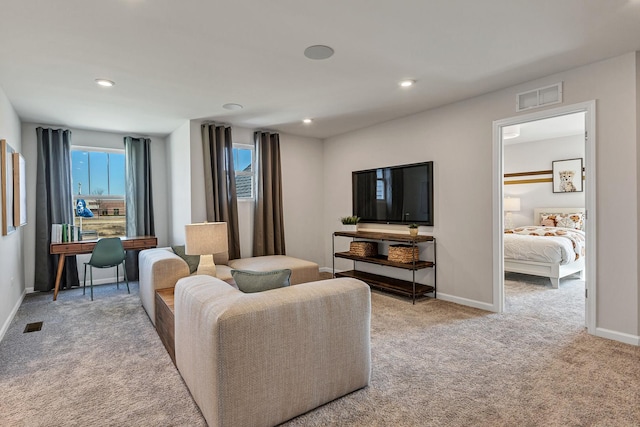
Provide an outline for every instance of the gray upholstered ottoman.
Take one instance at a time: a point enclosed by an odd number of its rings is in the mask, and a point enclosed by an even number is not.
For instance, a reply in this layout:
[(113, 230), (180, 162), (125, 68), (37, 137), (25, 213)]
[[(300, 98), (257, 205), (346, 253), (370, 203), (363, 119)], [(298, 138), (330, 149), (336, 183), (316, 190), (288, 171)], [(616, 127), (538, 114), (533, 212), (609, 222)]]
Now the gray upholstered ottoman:
[[(229, 269), (257, 271), (262, 272), (283, 269), (290, 269), (292, 272), (290, 280), (292, 286), (293, 285), (319, 280), (319, 267), (316, 263), (288, 256), (280, 255), (255, 257), (232, 260), (228, 262)], [(217, 275), (220, 279), (221, 272), (219, 271)]]

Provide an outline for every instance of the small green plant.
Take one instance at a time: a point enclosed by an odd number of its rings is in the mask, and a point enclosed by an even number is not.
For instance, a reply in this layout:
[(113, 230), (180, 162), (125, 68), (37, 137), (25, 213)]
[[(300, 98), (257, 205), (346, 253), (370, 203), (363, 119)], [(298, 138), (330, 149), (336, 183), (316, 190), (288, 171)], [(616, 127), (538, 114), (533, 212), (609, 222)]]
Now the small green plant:
[(409, 227), (407, 228), (412, 229), (417, 229), (419, 226), (417, 224), (413, 223), (407, 226)]
[(360, 221), (360, 217), (354, 216), (348, 216), (344, 217), (341, 217), (340, 220), (344, 225), (355, 225)]

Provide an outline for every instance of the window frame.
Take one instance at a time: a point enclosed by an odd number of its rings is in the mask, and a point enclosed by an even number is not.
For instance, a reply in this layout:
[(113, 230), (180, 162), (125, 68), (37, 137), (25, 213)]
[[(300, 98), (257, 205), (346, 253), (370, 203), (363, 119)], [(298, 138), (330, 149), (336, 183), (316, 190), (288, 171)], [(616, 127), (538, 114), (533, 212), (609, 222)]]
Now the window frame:
[[(122, 201), (125, 214), (120, 215), (119, 208), (114, 208), (113, 213), (109, 214), (108, 209), (102, 210), (101, 206), (91, 208), (94, 214), (94, 218), (84, 218), (85, 223), (85, 227), (91, 227), (91, 221), (100, 219), (106, 217), (121, 217), (124, 228), (123, 235), (117, 234), (117, 237), (125, 237), (127, 228), (126, 211), (126, 157), (125, 158), (125, 166), (123, 179), (125, 185), (124, 190), (124, 194), (120, 195), (104, 194), (78, 193), (77, 188), (72, 190), (74, 225), (78, 220), (82, 227), (83, 218), (76, 216), (75, 209), (78, 199), (92, 200), (117, 201)], [(95, 146), (72, 145), (70, 148), (71, 154), (73, 151), (88, 152), (93, 152), (109, 154), (116, 154), (126, 156), (126, 149), (110, 148)], [(110, 192), (111, 186), (111, 180), (110, 159), (107, 162), (107, 192)], [(76, 184), (73, 180), (73, 169), (74, 165), (72, 160), (70, 167), (72, 168), (71, 173), (72, 185)], [(87, 177), (90, 183), (91, 176), (90, 166), (88, 166)], [(90, 233), (96, 231), (87, 230), (82, 231)], [(94, 238), (104, 237), (96, 234)], [(116, 237), (116, 235), (110, 235), (107, 237)], [(89, 191), (92, 191), (88, 183)], [(114, 213), (117, 209), (118, 213)]]
[[(93, 146), (87, 146), (73, 145), (69, 148), (71, 152), (76, 151), (97, 152), (111, 154), (119, 154), (126, 155), (124, 149), (110, 148), (97, 147)], [(116, 200), (122, 199), (126, 201), (126, 179), (125, 181), (125, 192), (122, 196), (106, 194), (100, 195), (88, 193), (76, 193), (76, 189), (73, 189), (73, 197), (75, 201), (78, 197), (86, 199), (87, 198), (95, 198), (99, 196), (101, 199)], [(71, 171), (72, 181), (73, 183), (73, 171)], [(90, 181), (90, 171), (89, 170), (88, 175)], [(73, 169), (73, 161), (71, 166)], [(109, 176), (107, 180), (109, 182)]]
[[(236, 181), (236, 193), (237, 199), (241, 201), (245, 200), (246, 201), (255, 200), (256, 176), (256, 164), (255, 162), (256, 158), (255, 147), (253, 144), (241, 143), (233, 143), (232, 149), (242, 149), (251, 151), (251, 171), (249, 172), (242, 170), (237, 170), (235, 166), (235, 157), (232, 160), (234, 167), (234, 178)], [(242, 197), (237, 194), (237, 176), (247, 176), (251, 177), (251, 197)]]

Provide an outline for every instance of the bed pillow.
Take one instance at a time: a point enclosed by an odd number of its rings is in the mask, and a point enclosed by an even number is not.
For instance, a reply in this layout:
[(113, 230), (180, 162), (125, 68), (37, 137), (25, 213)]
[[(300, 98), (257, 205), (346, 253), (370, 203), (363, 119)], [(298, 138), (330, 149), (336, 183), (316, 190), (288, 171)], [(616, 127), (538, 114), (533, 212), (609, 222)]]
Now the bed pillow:
[(260, 272), (245, 270), (231, 270), (231, 274), (237, 285), (239, 290), (246, 293), (262, 292), (267, 290), (290, 286), (291, 269), (282, 269), (280, 270), (276, 270), (264, 272)]
[(579, 212), (574, 213), (541, 213), (540, 226), (569, 228), (574, 229), (583, 230), (584, 224), (584, 214)]
[(180, 245), (178, 246), (171, 246), (174, 253), (184, 260), (189, 265), (190, 275), (197, 271), (199, 265), (200, 259), (200, 255), (185, 255), (185, 245)]

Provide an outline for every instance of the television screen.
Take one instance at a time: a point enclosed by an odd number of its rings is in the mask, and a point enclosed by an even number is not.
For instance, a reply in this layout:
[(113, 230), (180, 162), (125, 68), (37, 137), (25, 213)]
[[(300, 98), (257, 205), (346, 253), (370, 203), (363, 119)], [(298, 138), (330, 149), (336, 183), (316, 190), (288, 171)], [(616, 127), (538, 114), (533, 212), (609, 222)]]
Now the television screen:
[(422, 163), (365, 170), (352, 172), (353, 208), (353, 215), (360, 217), (362, 222), (409, 224), (412, 223), (433, 226), (433, 161)]

